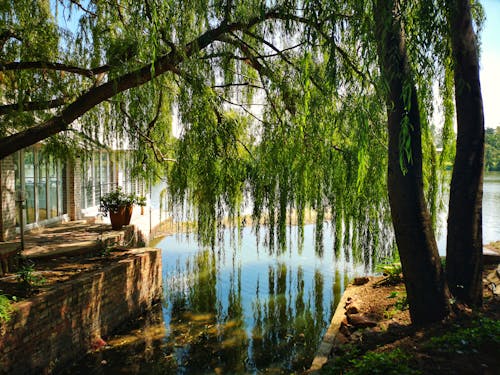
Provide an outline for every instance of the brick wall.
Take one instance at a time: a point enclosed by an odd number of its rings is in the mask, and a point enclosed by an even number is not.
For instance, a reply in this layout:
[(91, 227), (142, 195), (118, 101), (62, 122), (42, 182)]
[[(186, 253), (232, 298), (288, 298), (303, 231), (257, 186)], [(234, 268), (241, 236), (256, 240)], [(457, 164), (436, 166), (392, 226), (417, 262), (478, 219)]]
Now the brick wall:
[(0, 160), (0, 202), (1, 200), (0, 209), (0, 241), (7, 241), (13, 239), (15, 236), (15, 217), (16, 213), (15, 190), (15, 179), (14, 160), (12, 155)]
[(80, 161), (78, 158), (76, 161), (67, 164), (66, 173), (66, 193), (65, 195), (67, 212), (70, 220), (76, 220), (81, 219), (81, 168)]
[(14, 304), (15, 311), (9, 323), (0, 323), (0, 374), (34, 374), (47, 373), (62, 368), (66, 364), (81, 357), (98, 342), (123, 323), (137, 317), (161, 298), (161, 250), (146, 248), (131, 251), (130, 257), (100, 270), (85, 275), (75, 280), (64, 283), (47, 292), (24, 301)]

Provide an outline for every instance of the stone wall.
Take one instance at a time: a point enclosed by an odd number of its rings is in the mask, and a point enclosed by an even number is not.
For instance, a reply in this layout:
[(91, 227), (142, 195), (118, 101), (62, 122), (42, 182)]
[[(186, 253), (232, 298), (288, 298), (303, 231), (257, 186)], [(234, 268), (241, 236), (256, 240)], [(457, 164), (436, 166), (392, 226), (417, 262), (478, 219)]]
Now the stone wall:
[(102, 339), (123, 323), (137, 317), (161, 298), (162, 291), (161, 254), (159, 249), (144, 248), (130, 251), (130, 257), (97, 271), (86, 274), (79, 278), (59, 285), (47, 292), (13, 305), (15, 310), (10, 321), (6, 323), (0, 323), (0, 374), (34, 374), (49, 373), (82, 356), (90, 349), (102, 344)]

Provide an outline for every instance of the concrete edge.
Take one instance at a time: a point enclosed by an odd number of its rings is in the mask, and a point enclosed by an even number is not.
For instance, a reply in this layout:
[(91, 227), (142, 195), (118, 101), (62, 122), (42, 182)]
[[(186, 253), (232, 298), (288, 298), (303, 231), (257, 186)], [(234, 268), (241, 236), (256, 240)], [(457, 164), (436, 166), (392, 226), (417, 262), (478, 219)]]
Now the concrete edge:
[(331, 320), (329, 327), (325, 333), (310, 367), (307, 371), (308, 374), (317, 374), (328, 360), (335, 344), (337, 334), (338, 334), (342, 321), (345, 315), (345, 309), (344, 307), (348, 299), (351, 295), (352, 288), (352, 284), (349, 284), (344, 291), (342, 296), (337, 306), (334, 314)]

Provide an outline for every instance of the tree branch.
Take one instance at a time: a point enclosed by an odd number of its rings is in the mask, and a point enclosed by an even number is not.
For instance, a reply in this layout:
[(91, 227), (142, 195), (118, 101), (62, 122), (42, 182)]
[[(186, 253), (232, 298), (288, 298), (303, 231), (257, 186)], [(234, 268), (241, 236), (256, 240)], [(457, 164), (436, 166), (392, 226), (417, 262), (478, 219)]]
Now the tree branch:
[(243, 82), (241, 83), (232, 83), (217, 85), (211, 86), (211, 88), (220, 88), (235, 87), (239, 87), (243, 86), (248, 87), (259, 89), (265, 89), (261, 86), (252, 84), (248, 82)]
[(56, 108), (68, 103), (68, 98), (62, 97), (64, 98), (60, 98), (44, 101), (31, 102), (1, 105), (0, 106), (0, 116), (5, 115), (12, 112), (19, 111), (32, 111), (43, 110), (47, 109)]
[(22, 62), (12, 62), (4, 64), (0, 63), (0, 70), (5, 71), (31, 70), (34, 69), (61, 71), (78, 74), (86, 77), (91, 78), (99, 74), (105, 73), (109, 71), (111, 67), (109, 65), (105, 65), (98, 67), (90, 69), (83, 68), (75, 66), (59, 63), (40, 61), (26, 61)]
[(259, 118), (245, 107), (245, 105), (240, 103), (236, 103), (222, 96), (218, 95), (219, 98), (224, 101), (231, 105), (239, 107), (245, 112), (258, 121), (263, 124), (265, 124), (267, 123), (263, 120)]
[(17, 35), (15, 31), (11, 29), (8, 29), (1, 32), (0, 33), (0, 49), (3, 49), (4, 46), (7, 41), (12, 38), (22, 42), (24, 40), (18, 35)]
[(153, 63), (147, 64), (140, 68), (110, 80), (99, 86), (90, 89), (79, 97), (58, 115), (42, 123), (17, 133), (0, 139), (0, 160), (4, 157), (67, 129), (71, 123), (102, 102), (128, 89), (138, 87), (166, 72), (173, 72), (179, 64), (205, 48), (223, 35), (234, 31), (246, 29), (270, 19), (283, 19), (286, 15), (281, 14), (276, 7), (267, 12), (244, 23), (240, 22), (228, 23), (223, 22), (218, 27), (208, 30), (181, 48), (174, 49), (168, 53), (157, 58)]
[[(82, 11), (94, 17), (97, 17), (97, 14), (87, 9), (81, 5), (79, 0), (69, 0), (69, 2), (77, 7)], [(59, 1), (64, 7), (64, 2), (63, 0), (59, 0)]]

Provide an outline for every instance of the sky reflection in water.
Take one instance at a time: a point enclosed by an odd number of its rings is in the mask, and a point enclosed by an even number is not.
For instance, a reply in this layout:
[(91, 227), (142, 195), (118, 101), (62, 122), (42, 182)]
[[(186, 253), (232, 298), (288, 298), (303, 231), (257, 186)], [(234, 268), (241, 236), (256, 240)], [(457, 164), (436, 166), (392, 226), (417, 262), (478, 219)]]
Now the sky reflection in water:
[[(107, 340), (109, 347), (88, 356), (63, 372), (69, 374), (252, 374), (260, 373), (279, 374), (300, 373), (309, 367), (348, 280), (357, 275), (371, 273), (374, 246), (344, 246), (335, 253), (331, 226), (325, 223), (321, 246), (315, 246), (316, 233), (312, 224), (304, 228), (303, 249), (298, 248), (297, 227), (289, 229), (287, 250), (271, 252), (263, 245), (266, 230), (262, 231), (259, 246), (250, 228), (244, 228), (241, 235), (225, 230), (225, 246), (214, 250), (198, 247), (194, 235), (181, 235), (164, 238), (152, 246), (162, 248), (164, 304)], [(382, 241), (384, 246), (390, 247), (391, 241)]]
[(174, 342), (176, 362), (184, 369), (180, 373), (220, 371), (227, 373), (256, 372), (263, 369), (289, 372), (308, 368), (349, 277), (371, 271), (372, 260), (370, 251), (353, 254), (352, 250), (335, 254), (330, 228), (325, 229), (322, 249), (314, 247), (314, 226), (306, 226), (304, 233), (304, 249), (297, 249), (297, 234), (295, 229), (291, 231), (288, 249), (280, 253), (270, 252), (262, 245), (256, 247), (256, 238), (249, 228), (245, 228), (238, 244), (229, 245), (230, 232), (226, 230), (226, 245), (217, 250), (198, 248), (193, 235), (164, 238), (157, 246), (163, 249), (164, 287), (166, 300), (163, 316), (167, 330), (167, 340)]

